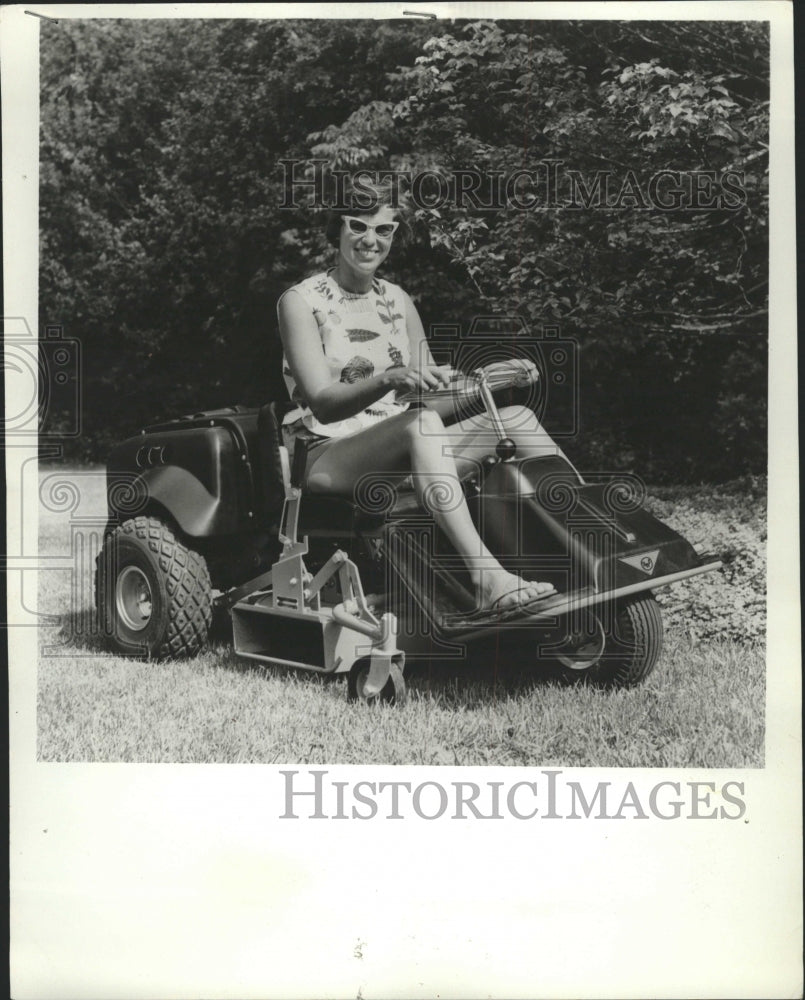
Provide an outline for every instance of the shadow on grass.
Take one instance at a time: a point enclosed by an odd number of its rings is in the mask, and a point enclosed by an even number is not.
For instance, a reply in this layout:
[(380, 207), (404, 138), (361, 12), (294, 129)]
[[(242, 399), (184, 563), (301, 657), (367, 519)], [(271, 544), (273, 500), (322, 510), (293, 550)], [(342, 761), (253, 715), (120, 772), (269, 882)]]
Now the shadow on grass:
[(446, 707), (470, 707), (511, 696), (517, 696), (539, 689), (561, 684), (557, 669), (548, 662), (539, 662), (535, 656), (525, 656), (523, 650), (491, 640), (474, 643), (466, 652), (463, 658), (411, 659), (406, 662), (405, 674), (410, 690), (432, 698)]
[(57, 655), (61, 653), (73, 655), (100, 656), (111, 655), (107, 636), (99, 630), (96, 612), (91, 608), (85, 608), (78, 611), (72, 610), (64, 614), (43, 616), (44, 620), (39, 626), (40, 649), (43, 655)]

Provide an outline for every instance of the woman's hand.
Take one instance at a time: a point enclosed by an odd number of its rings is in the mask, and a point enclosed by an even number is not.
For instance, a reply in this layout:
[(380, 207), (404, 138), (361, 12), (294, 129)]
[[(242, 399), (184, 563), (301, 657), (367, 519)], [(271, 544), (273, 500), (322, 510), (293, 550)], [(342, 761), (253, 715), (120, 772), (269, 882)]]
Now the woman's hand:
[(446, 365), (440, 366), (427, 364), (403, 366), (387, 369), (381, 377), (388, 388), (402, 393), (414, 391), (426, 392), (439, 389), (450, 385), (453, 369)]

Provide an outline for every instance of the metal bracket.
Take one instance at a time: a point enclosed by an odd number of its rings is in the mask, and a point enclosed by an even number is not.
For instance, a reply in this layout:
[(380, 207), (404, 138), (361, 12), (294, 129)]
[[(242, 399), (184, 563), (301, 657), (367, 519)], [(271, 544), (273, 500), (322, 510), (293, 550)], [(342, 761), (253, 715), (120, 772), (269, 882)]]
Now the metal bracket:
[(364, 690), (367, 695), (377, 695), (382, 691), (389, 679), (392, 665), (396, 664), (401, 671), (404, 665), (404, 653), (396, 648), (397, 617), (389, 612), (382, 616), (381, 623), (381, 638), (373, 648), (370, 659), (370, 667)]
[[(287, 540), (282, 554), (272, 568), (272, 603), (274, 607), (301, 610), (306, 606), (305, 589), (312, 579), (305, 566), (303, 558), (308, 552), (307, 541), (291, 543)], [(319, 610), (318, 594), (312, 602), (313, 610)]]
[(301, 490), (296, 487), (291, 487), (286, 490), (286, 495), (283, 506), (278, 537), (284, 547), (283, 554), (287, 554), (285, 550), (298, 544), (298, 525), (301, 502)]
[(219, 595), (215, 600), (215, 606), (229, 608), (240, 600), (248, 597), (258, 592), (270, 589), (272, 585), (273, 569), (272, 569), (243, 584), (228, 590)]

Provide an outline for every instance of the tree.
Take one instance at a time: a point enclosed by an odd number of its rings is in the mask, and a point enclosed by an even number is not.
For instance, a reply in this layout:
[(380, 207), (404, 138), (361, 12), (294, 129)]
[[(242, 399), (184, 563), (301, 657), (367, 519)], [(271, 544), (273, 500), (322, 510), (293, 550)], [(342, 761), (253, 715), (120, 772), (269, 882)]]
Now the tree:
[[(341, 125), (311, 136), (312, 151), (338, 165), (379, 167), (395, 161), (440, 174), (451, 191), (464, 171), (525, 172), (524, 182), (492, 210), (466, 202), (456, 210), (419, 209), (437, 247), (460, 269), (475, 292), (474, 308), (521, 314), (533, 329), (556, 321), (583, 345), (583, 447), (590, 461), (634, 464), (654, 476), (703, 477), (761, 469), (765, 461), (765, 400), (767, 319), (768, 35), (763, 23), (517, 22), (457, 22), (426, 42), (420, 58), (389, 81), (396, 101), (357, 108)], [(368, 135), (395, 137), (379, 150), (368, 143)]]
[[(408, 245), (397, 245), (387, 273), (411, 291), (427, 323), (468, 322), (479, 313), (519, 314), (532, 330), (555, 323), (582, 346), (581, 434), (570, 447), (588, 463), (628, 466), (654, 478), (717, 478), (764, 469), (767, 273), (768, 35), (763, 23), (471, 21), (85, 21), (42, 24), (41, 322), (61, 324), (84, 345), (86, 454), (101, 458), (112, 441), (152, 420), (235, 402), (257, 403), (281, 394), (274, 304), (284, 288), (329, 261), (319, 210), (287, 208), (282, 159), (319, 159), (331, 167), (431, 171), (420, 195), (452, 189), (447, 205), (417, 208)], [(521, 180), (488, 209), (484, 189), (453, 204), (470, 171)]]

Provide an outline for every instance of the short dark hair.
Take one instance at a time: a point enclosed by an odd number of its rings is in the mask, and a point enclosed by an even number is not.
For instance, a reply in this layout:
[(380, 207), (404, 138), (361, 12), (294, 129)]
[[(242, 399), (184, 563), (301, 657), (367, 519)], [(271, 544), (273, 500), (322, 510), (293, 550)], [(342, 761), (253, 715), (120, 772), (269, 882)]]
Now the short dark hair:
[(383, 207), (387, 207), (395, 211), (402, 224), (398, 232), (404, 239), (404, 231), (408, 231), (406, 204), (404, 196), (391, 182), (372, 182), (364, 176), (346, 178), (344, 186), (344, 197), (328, 209), (325, 230), (327, 242), (336, 248), (339, 244), (343, 216), (354, 216), (373, 215)]

